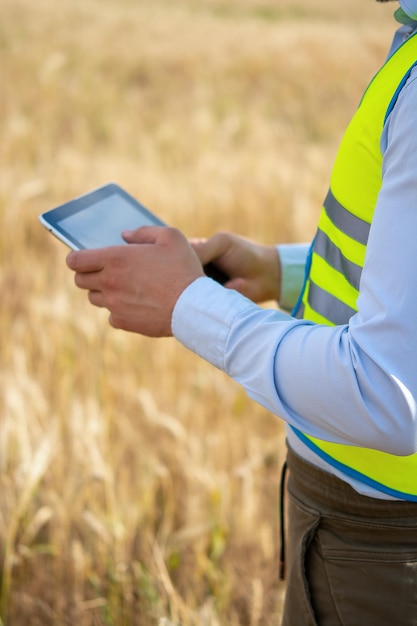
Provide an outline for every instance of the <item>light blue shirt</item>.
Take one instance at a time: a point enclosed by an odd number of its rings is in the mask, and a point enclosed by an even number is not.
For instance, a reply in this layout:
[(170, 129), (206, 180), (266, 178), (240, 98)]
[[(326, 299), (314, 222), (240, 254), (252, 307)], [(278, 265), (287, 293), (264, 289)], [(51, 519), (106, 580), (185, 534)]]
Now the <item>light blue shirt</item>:
[[(396, 455), (408, 455), (417, 452), (417, 114), (417, 70), (413, 70), (386, 123), (381, 140), (383, 159), (383, 181), (374, 215), (361, 282), (357, 313), (347, 325), (332, 327), (314, 324), (305, 320), (296, 320), (282, 311), (261, 308), (233, 290), (227, 290), (208, 278), (199, 278), (182, 293), (174, 309), (172, 327), (174, 336), (188, 348), (225, 372), (244, 387), (250, 397), (294, 427), (312, 436), (333, 442), (377, 449)], [(294, 303), (303, 279), (306, 245), (277, 246), (283, 268), (281, 306), (289, 307)], [(332, 468), (306, 447), (288, 428), (289, 445), (311, 462), (341, 477), (362, 493), (382, 498), (386, 496)], [(404, 38), (417, 31), (417, 21), (406, 20), (397, 12), (397, 19), (408, 22), (397, 31), (391, 52), (395, 50)], [(401, 0), (401, 8), (417, 19), (417, 0)]]

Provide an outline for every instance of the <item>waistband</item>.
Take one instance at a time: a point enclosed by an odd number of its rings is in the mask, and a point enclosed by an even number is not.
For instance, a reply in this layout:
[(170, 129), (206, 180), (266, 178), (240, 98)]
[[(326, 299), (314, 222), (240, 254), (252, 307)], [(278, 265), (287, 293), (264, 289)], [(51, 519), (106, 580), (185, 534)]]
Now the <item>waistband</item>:
[(335, 476), (313, 465), (305, 460), (288, 447), (287, 452), (287, 463), (289, 472), (288, 483), (288, 491), (297, 497), (302, 498), (303, 502), (311, 507), (321, 510), (323, 514), (336, 515), (355, 515), (366, 518), (379, 519), (398, 519), (415, 518), (417, 524), (417, 503), (413, 502), (397, 500), (384, 500), (374, 498), (357, 493), (351, 486)]

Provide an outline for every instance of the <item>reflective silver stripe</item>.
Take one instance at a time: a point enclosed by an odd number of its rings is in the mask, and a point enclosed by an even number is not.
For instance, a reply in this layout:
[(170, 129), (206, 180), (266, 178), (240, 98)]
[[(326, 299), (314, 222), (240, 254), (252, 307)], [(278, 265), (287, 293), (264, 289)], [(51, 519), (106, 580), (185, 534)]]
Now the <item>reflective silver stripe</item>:
[(314, 245), (313, 251), (325, 260), (331, 267), (340, 272), (353, 287), (359, 290), (359, 284), (362, 271), (362, 267), (350, 261), (343, 255), (341, 251), (330, 239), (324, 232), (318, 229)]
[(357, 217), (351, 213), (340, 204), (329, 189), (329, 191), (324, 202), (324, 207), (329, 218), (338, 229), (351, 238), (360, 243), (366, 245), (369, 234), (370, 224), (362, 219)]
[(303, 319), (304, 317), (305, 306), (303, 302), (301, 300), (300, 304), (294, 314), (294, 317), (298, 319)]
[(346, 324), (353, 315), (356, 314), (356, 310), (345, 304), (337, 298), (314, 283), (310, 280), (308, 299), (308, 303), (312, 309), (331, 322), (337, 325), (342, 324)]

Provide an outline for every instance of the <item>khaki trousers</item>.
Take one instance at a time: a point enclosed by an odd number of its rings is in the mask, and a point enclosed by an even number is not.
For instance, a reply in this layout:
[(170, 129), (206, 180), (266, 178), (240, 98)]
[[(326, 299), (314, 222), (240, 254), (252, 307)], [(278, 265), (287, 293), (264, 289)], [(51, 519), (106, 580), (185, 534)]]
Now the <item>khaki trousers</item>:
[(359, 495), (349, 485), (306, 462), (289, 449), (287, 461), (289, 473), (288, 482), (288, 546), (287, 589), (282, 626), (417, 626), (417, 503), (381, 500)]

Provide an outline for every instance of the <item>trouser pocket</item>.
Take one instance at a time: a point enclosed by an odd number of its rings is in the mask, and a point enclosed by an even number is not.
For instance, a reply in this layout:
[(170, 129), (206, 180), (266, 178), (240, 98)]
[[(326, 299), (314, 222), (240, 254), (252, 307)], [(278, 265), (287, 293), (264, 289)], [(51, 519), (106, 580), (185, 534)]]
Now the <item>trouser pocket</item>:
[(282, 626), (318, 626), (312, 607), (310, 589), (306, 574), (306, 557), (320, 520), (320, 516), (318, 512), (304, 505), (288, 493), (288, 520), (289, 518), (287, 541), (288, 552), (287, 565), (287, 584)]
[(391, 522), (342, 519), (322, 516), (320, 526), (310, 542), (306, 562), (306, 575), (311, 595), (311, 603), (319, 626), (333, 626), (338, 623), (347, 626), (417, 626), (417, 528), (400, 523), (396, 520)]

